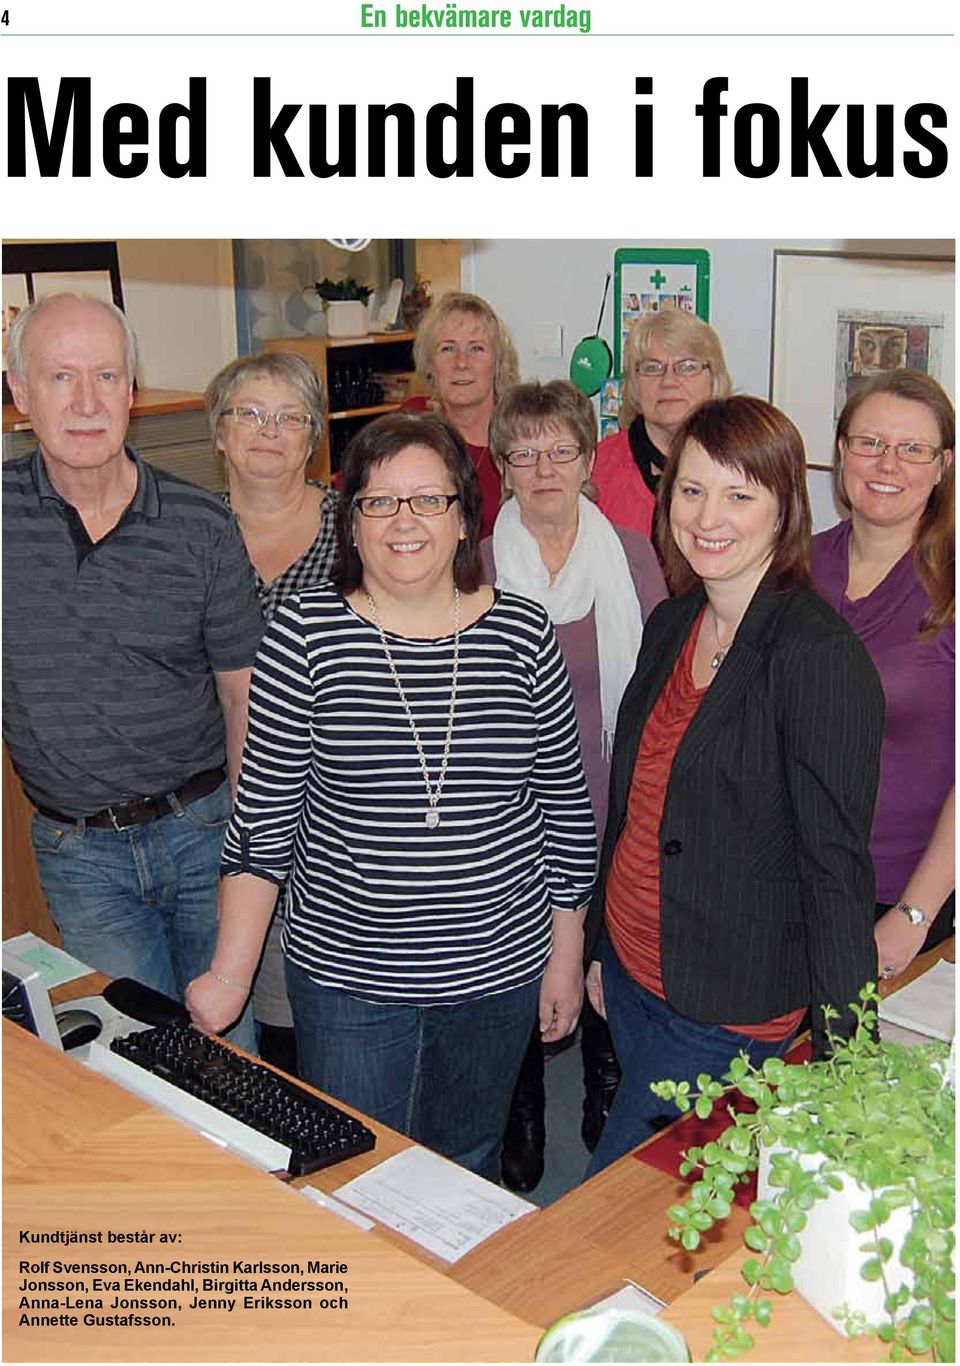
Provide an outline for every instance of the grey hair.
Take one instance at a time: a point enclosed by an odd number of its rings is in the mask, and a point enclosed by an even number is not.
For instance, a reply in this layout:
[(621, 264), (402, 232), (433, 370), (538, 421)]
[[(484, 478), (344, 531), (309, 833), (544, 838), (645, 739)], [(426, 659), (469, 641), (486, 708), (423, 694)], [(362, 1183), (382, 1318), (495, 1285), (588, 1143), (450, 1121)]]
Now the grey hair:
[(9, 327), (7, 335), (7, 357), (9, 374), (16, 382), (27, 383), (25, 350), (28, 330), (34, 320), (50, 306), (66, 299), (92, 304), (103, 309), (120, 325), (124, 336), (126, 373), (130, 383), (134, 380), (138, 363), (138, 345), (136, 335), (125, 313), (113, 303), (80, 293), (60, 292), (37, 300), (20, 312)]
[(208, 384), (204, 396), (211, 438), (215, 449), (220, 421), (233, 396), (239, 387), (251, 380), (265, 378), (290, 384), (295, 390), (300, 401), (311, 416), (312, 448), (319, 444), (323, 431), (323, 396), (320, 381), (313, 367), (303, 358), (291, 352), (266, 352), (256, 356), (242, 356), (223, 367)]

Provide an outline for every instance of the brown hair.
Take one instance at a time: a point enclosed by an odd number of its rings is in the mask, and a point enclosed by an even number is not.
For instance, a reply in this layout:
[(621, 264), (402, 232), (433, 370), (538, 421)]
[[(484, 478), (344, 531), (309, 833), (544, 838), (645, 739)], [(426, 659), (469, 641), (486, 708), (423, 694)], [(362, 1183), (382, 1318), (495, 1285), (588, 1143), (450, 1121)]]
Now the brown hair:
[(684, 592), (699, 581), (676, 545), (670, 529), (670, 507), (682, 452), (688, 442), (695, 442), (720, 466), (741, 469), (748, 481), (768, 489), (777, 497), (779, 517), (770, 569), (777, 591), (786, 591), (809, 581), (810, 574), (811, 516), (807, 492), (804, 446), (799, 431), (785, 414), (762, 399), (749, 396), (738, 396), (707, 402), (693, 411), (673, 439), (658, 493), (657, 532), (667, 578), (674, 593)]
[(475, 592), (483, 578), (479, 546), (481, 518), (481, 493), (474, 465), (461, 437), (448, 421), (434, 415), (396, 413), (373, 420), (362, 428), (351, 440), (345, 453), (342, 469), (341, 496), (337, 511), (337, 566), (331, 577), (336, 587), (345, 594), (355, 591), (362, 584), (363, 566), (353, 538), (354, 503), (367, 486), (374, 467), (388, 461), (410, 446), (427, 447), (439, 456), (451, 478), (459, 498), (458, 507), (465, 535), (459, 543), (453, 563), (454, 582), (462, 593)]
[(845, 442), (855, 415), (866, 400), (877, 394), (885, 394), (922, 404), (937, 420), (942, 450), (951, 452), (951, 460), (941, 456), (941, 477), (932, 490), (914, 533), (914, 561), (917, 575), (931, 602), (918, 627), (921, 634), (933, 634), (955, 619), (955, 480), (953, 454), (955, 447), (955, 411), (949, 397), (936, 381), (917, 370), (899, 369), (872, 377), (849, 396), (838, 421), (833, 454), (833, 489), (838, 504), (849, 512), (850, 506), (844, 485), (841, 441)]
[(661, 313), (645, 313), (635, 322), (627, 335), (622, 362), (623, 385), (619, 420), (621, 428), (626, 429), (640, 412), (636, 397), (636, 378), (633, 367), (642, 359), (651, 343), (660, 341), (667, 349), (708, 363), (711, 377), (711, 398), (718, 399), (729, 397), (732, 385), (719, 336), (713, 328), (697, 316), (678, 309), (668, 309)]
[(596, 491), (589, 477), (589, 465), (597, 444), (597, 421), (594, 406), (584, 394), (568, 381), (554, 380), (545, 383), (535, 381), (514, 386), (499, 401), (492, 416), (489, 429), (489, 450), (503, 478), (507, 468), (504, 457), (518, 439), (527, 439), (564, 427), (569, 429), (581, 451), (585, 479), (584, 494), (596, 500)]
[(494, 397), (497, 398), (509, 388), (519, 382), (519, 365), (516, 350), (504, 323), (485, 300), (471, 293), (452, 291), (446, 293), (430, 308), (420, 324), (414, 344), (414, 362), (418, 379), (432, 391), (435, 387), (432, 365), (440, 330), (450, 314), (457, 312), (469, 315), (477, 319), (484, 325), (493, 351), (494, 365)]

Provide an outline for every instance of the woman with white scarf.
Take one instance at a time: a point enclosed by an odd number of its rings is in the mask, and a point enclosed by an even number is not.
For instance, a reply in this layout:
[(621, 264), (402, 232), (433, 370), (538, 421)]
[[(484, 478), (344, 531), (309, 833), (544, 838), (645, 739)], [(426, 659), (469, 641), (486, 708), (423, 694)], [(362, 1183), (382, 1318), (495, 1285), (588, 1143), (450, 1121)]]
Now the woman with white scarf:
[[(650, 541), (641, 533), (612, 525), (596, 506), (591, 476), (598, 437), (594, 405), (570, 383), (558, 381), (517, 385), (501, 398), (490, 424), (490, 451), (502, 475), (504, 499), (492, 536), (481, 547), (487, 577), (499, 587), (535, 600), (549, 611), (570, 676), (575, 700), (583, 763), (598, 830), (605, 826), (611, 748), (620, 699), (635, 666), (644, 620), (668, 591)], [(503, 1146), (502, 1177), (509, 1188), (528, 1192), (538, 1184), (543, 1172), (544, 1122), (543, 1046), (536, 1021), (515, 1093)], [(585, 1093), (581, 1134), (589, 1151), (595, 1148), (619, 1080), (619, 1071), (606, 1023), (585, 1003), (581, 1032)]]

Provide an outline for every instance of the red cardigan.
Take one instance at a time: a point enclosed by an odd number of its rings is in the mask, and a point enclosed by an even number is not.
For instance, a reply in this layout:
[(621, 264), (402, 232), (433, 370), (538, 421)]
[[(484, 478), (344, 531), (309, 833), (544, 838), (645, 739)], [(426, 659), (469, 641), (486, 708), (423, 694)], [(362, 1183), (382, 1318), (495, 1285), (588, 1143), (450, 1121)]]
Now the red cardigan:
[(657, 499), (647, 486), (633, 458), (630, 448), (628, 431), (623, 430), (604, 438), (598, 445), (593, 473), (593, 479), (599, 491), (599, 508), (614, 524), (635, 530), (650, 538)]
[[(490, 454), (488, 447), (465, 443), (468, 452), (476, 468), (480, 487), (482, 502), (480, 540), (491, 535), (501, 503), (502, 493), (501, 478)], [(426, 395), (419, 395), (407, 399), (402, 405), (402, 411), (410, 413), (434, 412), (434, 404)]]

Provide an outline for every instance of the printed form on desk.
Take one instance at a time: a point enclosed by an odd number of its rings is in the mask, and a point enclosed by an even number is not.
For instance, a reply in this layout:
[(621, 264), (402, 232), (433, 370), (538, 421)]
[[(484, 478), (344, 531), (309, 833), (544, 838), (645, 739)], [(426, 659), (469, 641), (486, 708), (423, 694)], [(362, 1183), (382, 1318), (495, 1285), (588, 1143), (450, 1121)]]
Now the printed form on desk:
[(49, 990), (55, 987), (88, 975), (94, 970), (62, 949), (50, 944), (31, 931), (28, 931), (3, 941), (3, 948), (12, 950), (19, 960), (39, 971), (44, 986)]
[(399, 1153), (335, 1190), (336, 1197), (412, 1240), (449, 1263), (454, 1263), (502, 1228), (535, 1210), (536, 1206), (422, 1147), (413, 1146)]
[[(927, 972), (882, 1001), (879, 1010), (880, 1024), (887, 1023), (912, 1032), (949, 1043), (955, 1033), (955, 964), (941, 959)], [(882, 1037), (889, 1037), (882, 1029)]]

